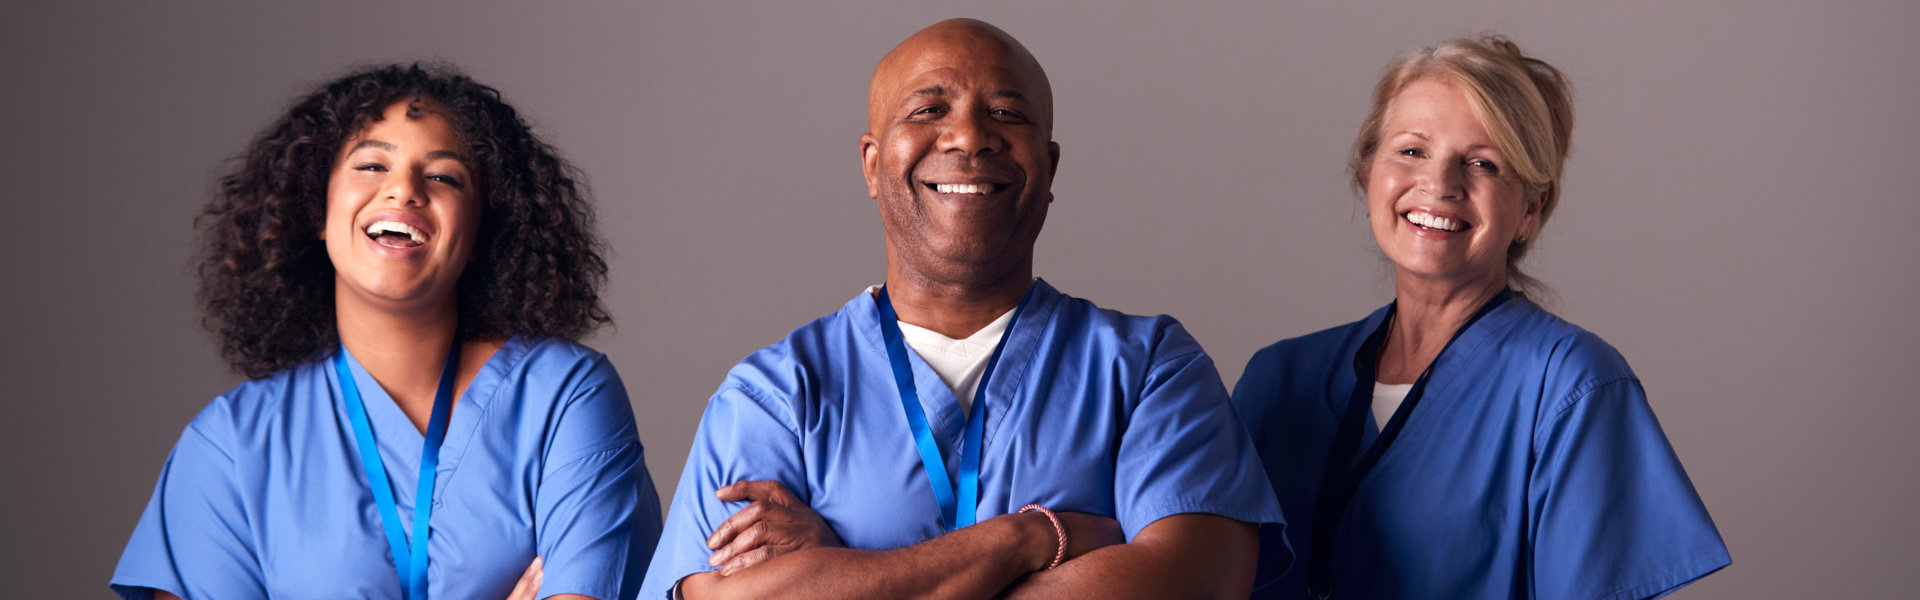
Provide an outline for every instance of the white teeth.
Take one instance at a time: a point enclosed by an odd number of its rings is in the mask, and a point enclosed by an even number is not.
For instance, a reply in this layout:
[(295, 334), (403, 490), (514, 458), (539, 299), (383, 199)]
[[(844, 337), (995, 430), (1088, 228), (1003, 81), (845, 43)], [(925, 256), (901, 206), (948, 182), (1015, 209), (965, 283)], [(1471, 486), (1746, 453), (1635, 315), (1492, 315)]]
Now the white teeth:
[(990, 193), (992, 186), (991, 184), (935, 184), (936, 192), (944, 194), (977, 194), (982, 195)]
[(390, 232), (403, 234), (408, 236), (414, 244), (423, 244), (425, 240), (424, 234), (416, 229), (404, 223), (393, 221), (376, 221), (368, 226), (365, 230), (366, 234), (372, 237), (376, 237), (384, 233)]
[(1453, 232), (1459, 231), (1464, 228), (1461, 223), (1456, 220), (1423, 212), (1415, 211), (1406, 214), (1406, 219), (1414, 224), (1431, 229)]

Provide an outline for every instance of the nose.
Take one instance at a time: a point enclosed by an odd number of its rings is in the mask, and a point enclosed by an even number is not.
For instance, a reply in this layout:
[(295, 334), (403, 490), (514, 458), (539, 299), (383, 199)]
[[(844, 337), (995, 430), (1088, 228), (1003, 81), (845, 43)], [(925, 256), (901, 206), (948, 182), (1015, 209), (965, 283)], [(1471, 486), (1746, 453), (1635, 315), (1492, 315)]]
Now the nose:
[(1466, 167), (1461, 161), (1441, 160), (1430, 160), (1419, 172), (1421, 189), (1435, 199), (1455, 201), (1463, 199), (1465, 195)]
[(384, 199), (394, 201), (409, 206), (424, 206), (428, 200), (422, 191), (425, 187), (424, 175), (416, 173), (396, 173), (394, 177), (390, 177), (384, 190)]
[(957, 151), (969, 156), (973, 156), (999, 152), (1005, 150), (1005, 142), (989, 121), (991, 117), (985, 110), (969, 110), (952, 115), (942, 133), (939, 140), (939, 149), (944, 152)]

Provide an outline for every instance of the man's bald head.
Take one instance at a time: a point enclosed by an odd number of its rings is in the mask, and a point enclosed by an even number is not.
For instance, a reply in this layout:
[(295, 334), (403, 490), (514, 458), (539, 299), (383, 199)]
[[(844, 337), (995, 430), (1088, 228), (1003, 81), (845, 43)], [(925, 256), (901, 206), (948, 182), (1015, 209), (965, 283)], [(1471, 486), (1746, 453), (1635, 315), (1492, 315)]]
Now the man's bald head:
[(919, 31), (900, 43), (881, 59), (871, 78), (869, 92), (869, 132), (881, 132), (890, 118), (889, 113), (918, 76), (933, 71), (973, 64), (1004, 72), (1035, 109), (1034, 120), (1049, 134), (1053, 123), (1053, 103), (1050, 84), (1042, 67), (1026, 48), (1010, 35), (994, 26), (979, 20), (958, 18), (940, 22)]
[(907, 281), (930, 282), (962, 295), (986, 295), (1006, 301), (988, 316), (999, 316), (1012, 306), (1030, 281), (1033, 248), (1052, 200), (1051, 183), (1059, 161), (1060, 146), (1051, 139), (1053, 108), (1050, 86), (1042, 69), (1026, 49), (1006, 33), (981, 21), (958, 19), (940, 22), (911, 36), (888, 53), (874, 70), (869, 96), (869, 132), (861, 136), (862, 171), (886, 229), (890, 286)]

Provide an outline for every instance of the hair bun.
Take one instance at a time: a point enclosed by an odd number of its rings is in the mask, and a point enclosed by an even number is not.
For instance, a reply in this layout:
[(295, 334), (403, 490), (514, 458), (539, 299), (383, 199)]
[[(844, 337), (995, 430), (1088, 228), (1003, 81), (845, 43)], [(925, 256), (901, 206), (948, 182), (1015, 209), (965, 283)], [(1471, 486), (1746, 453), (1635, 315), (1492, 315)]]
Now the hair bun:
[(1495, 34), (1488, 34), (1481, 37), (1482, 43), (1495, 49), (1506, 55), (1518, 59), (1527, 60), (1528, 58), (1521, 50), (1516, 43), (1503, 36)]

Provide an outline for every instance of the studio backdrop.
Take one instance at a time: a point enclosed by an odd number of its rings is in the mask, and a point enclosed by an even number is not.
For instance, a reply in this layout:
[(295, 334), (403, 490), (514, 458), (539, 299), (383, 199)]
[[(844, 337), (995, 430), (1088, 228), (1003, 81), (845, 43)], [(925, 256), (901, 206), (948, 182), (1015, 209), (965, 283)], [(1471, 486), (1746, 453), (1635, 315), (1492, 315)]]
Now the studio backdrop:
[(1911, 376), (1920, 365), (1920, 254), (1911, 240), (1920, 215), (1914, 148), (1920, 143), (1919, 5), (1911, 2), (1035, 2), (925, 3), (869, 0), (836, 3), (42, 2), (13, 7), (0, 23), (4, 196), (4, 434), (0, 436), (0, 568), (10, 597), (107, 597), (107, 579), (184, 424), (211, 399), (240, 382), (219, 360), (192, 298), (193, 216), (249, 139), (311, 85), (368, 62), (449, 60), (498, 90), (587, 175), (612, 264), (606, 299), (617, 324), (585, 342), (608, 354), (626, 382), (661, 499), (670, 498), (704, 405), (730, 365), (883, 279), (882, 229), (858, 167), (867, 80), (880, 55), (911, 32), (946, 17), (981, 17), (1020, 38), (1046, 68), (1055, 89), (1061, 160), (1036, 272), (1065, 292), (1134, 314), (1173, 314), (1201, 341), (1231, 387), (1254, 350), (1271, 342), (1359, 319), (1391, 298), (1391, 282), (1345, 171), (1347, 153), (1381, 68), (1397, 54), (1458, 36), (1499, 32), (1564, 70), (1574, 83), (1576, 123), (1562, 202), (1526, 266), (1557, 292), (1548, 306), (1617, 346), (1640, 376), (1661, 423), (1724, 535), (1735, 564), (1678, 594), (1683, 598), (1910, 597), (1919, 586), (1920, 398)]

